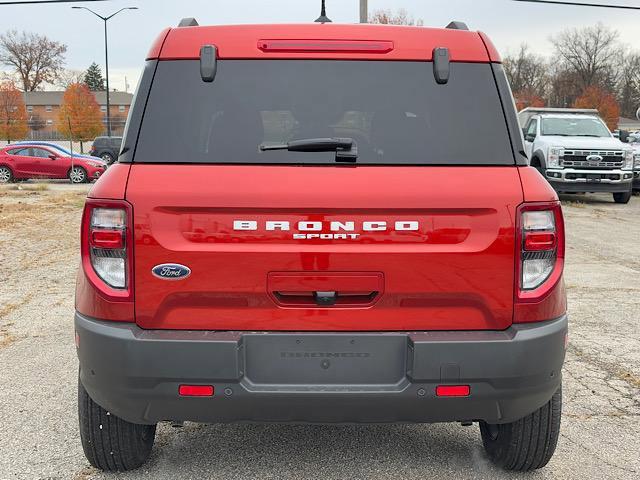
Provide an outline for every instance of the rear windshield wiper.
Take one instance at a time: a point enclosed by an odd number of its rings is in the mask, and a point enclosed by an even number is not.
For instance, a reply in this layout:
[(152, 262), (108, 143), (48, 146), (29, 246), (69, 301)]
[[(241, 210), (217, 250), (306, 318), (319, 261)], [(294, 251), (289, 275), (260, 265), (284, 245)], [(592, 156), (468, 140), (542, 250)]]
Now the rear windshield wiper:
[(285, 150), (297, 152), (327, 152), (336, 151), (335, 162), (355, 162), (357, 158), (357, 146), (355, 141), (350, 138), (310, 138), (290, 141), (285, 144), (267, 145), (263, 144), (259, 147), (261, 151), (278, 150)]

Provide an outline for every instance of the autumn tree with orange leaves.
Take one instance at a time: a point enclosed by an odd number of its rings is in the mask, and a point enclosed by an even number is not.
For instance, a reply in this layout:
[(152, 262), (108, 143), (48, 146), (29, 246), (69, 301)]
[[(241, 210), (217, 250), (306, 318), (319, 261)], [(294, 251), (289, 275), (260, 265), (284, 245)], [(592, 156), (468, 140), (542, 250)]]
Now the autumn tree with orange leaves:
[(63, 134), (66, 138), (76, 141), (82, 142), (90, 140), (101, 134), (104, 129), (100, 108), (93, 93), (89, 89), (87, 85), (83, 83), (72, 83), (65, 91), (58, 118), (58, 131)]
[(0, 138), (10, 143), (13, 140), (23, 139), (28, 134), (27, 115), (26, 108), (22, 94), (12, 82), (5, 82), (0, 85)]
[(618, 125), (620, 113), (620, 108), (614, 96), (610, 93), (596, 86), (592, 86), (585, 89), (583, 93), (578, 97), (574, 103), (574, 108), (593, 108), (597, 109), (601, 117), (605, 122), (611, 131), (615, 130)]
[(546, 105), (545, 100), (531, 91), (532, 90), (525, 90), (520, 92), (514, 92), (513, 96), (515, 97), (517, 111), (521, 111), (523, 109), (529, 107), (545, 107)]

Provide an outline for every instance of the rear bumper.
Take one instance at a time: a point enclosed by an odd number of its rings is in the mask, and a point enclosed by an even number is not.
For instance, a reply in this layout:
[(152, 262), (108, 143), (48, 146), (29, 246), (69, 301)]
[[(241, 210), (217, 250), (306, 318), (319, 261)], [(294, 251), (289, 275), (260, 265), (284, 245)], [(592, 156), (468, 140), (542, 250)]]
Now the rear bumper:
[[(338, 423), (425, 422), (483, 420), (492, 423), (510, 422), (523, 417), (545, 404), (560, 385), (567, 323), (566, 316), (544, 323), (514, 325), (504, 331), (424, 332), (406, 333), (284, 333), (142, 330), (134, 324), (97, 321), (75, 314), (75, 326), (79, 342), (80, 378), (92, 399), (112, 413), (131, 422), (152, 424), (162, 420), (209, 422), (254, 421)], [(177, 388), (182, 384), (214, 385), (215, 393), (212, 397), (179, 397)], [(434, 395), (439, 384), (470, 385), (469, 397), (445, 398)]]

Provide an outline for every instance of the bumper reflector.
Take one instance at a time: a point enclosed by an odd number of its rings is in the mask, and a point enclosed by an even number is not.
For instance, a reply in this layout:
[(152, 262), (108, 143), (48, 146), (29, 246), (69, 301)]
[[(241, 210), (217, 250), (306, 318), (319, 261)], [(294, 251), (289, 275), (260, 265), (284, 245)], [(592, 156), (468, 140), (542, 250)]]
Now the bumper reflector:
[(214, 396), (214, 387), (210, 385), (179, 385), (179, 396), (193, 396), (197, 397), (210, 396)]
[(470, 385), (438, 385), (436, 388), (436, 396), (441, 397), (464, 397), (470, 395)]

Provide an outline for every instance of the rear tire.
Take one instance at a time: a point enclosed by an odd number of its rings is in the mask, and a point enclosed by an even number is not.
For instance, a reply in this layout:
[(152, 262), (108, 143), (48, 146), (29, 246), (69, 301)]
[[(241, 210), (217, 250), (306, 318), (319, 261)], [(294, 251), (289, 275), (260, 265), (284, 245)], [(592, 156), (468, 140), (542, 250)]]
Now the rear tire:
[(628, 204), (632, 196), (632, 192), (631, 190), (627, 192), (619, 192), (613, 193), (613, 198), (615, 203), (624, 204)]
[(114, 160), (113, 156), (109, 153), (103, 153), (101, 156), (102, 160), (103, 160), (108, 164), (106, 165), (111, 165), (114, 161)]
[(529, 471), (544, 467), (554, 454), (556, 447), (560, 429), (562, 401), (562, 391), (560, 387), (548, 403), (533, 413), (521, 419), (511, 423), (495, 425), (480, 422), (480, 428), (484, 447), (490, 459), (496, 464), (507, 470), (520, 471)]
[(4, 166), (0, 166), (0, 184), (5, 183), (11, 183), (14, 179), (12, 170), (8, 167), (3, 165)]
[(145, 463), (150, 455), (155, 437), (156, 425), (139, 425), (128, 422), (111, 414), (94, 402), (90, 397), (79, 380), (78, 385), (78, 408), (81, 442), (86, 457), (92, 466), (105, 471), (126, 471), (136, 469)]

